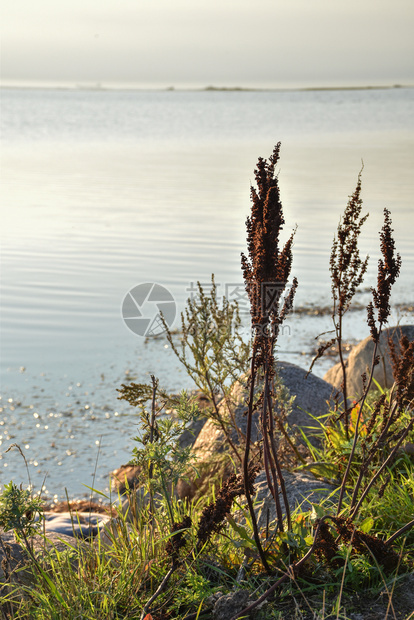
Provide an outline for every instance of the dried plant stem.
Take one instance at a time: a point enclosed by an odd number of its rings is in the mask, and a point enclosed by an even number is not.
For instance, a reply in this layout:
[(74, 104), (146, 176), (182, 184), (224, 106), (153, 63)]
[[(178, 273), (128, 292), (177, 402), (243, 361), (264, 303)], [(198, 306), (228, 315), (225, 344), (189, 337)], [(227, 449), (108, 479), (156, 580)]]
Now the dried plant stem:
[[(289, 281), (292, 263), (293, 232), (283, 247), (280, 246), (280, 234), (285, 223), (279, 189), (278, 176), (275, 172), (275, 167), (279, 159), (280, 143), (278, 143), (268, 161), (260, 157), (255, 172), (256, 187), (251, 186), (251, 213), (246, 222), (248, 257), (242, 253), (242, 272), (250, 303), (251, 325), (254, 336), (253, 348), (254, 352), (254, 362), (251, 377), (252, 384), (249, 406), (249, 425), (251, 426), (251, 417), (255, 378), (254, 371), (260, 371), (263, 375), (264, 384), (261, 391), (261, 423), (264, 466), (269, 489), (275, 501), (279, 532), (283, 530), (283, 516), (278, 489), (280, 485), (290, 525), (289, 510), (274, 432), (273, 412), (270, 386), (275, 374), (274, 349), (281, 325), (292, 308), (294, 298), (298, 283), (294, 277), (290, 290), (283, 300), (283, 295)], [(249, 448), (250, 434), (246, 439), (247, 458)], [(247, 471), (246, 461), (243, 468)]]
[(151, 412), (150, 435), (150, 443), (153, 443), (154, 439), (156, 419), (156, 393), (158, 386), (158, 381), (153, 374), (151, 375), (152, 387), (152, 393)]
[[(359, 432), (359, 427), (363, 409), (372, 382), (375, 365), (378, 363), (377, 352), (383, 326), (387, 323), (390, 313), (390, 303), (391, 289), (400, 273), (401, 263), (401, 258), (399, 254), (395, 255), (395, 244), (392, 234), (390, 212), (384, 208), (384, 223), (380, 233), (380, 247), (383, 258), (378, 260), (377, 288), (372, 290), (373, 301), (367, 305), (367, 320), (374, 343), (374, 349), (369, 379), (365, 386), (362, 400), (355, 425), (355, 433), (353, 443), (346, 470), (342, 481), (337, 511), (339, 515), (342, 505), (343, 497), (351, 466), (355, 453)], [(372, 478), (356, 506), (354, 504), (362, 479), (360, 475), (357, 487), (353, 495), (351, 507), (352, 517), (356, 515), (360, 506), (379, 474), (390, 461), (391, 455), (394, 455), (402, 439), (392, 451), (389, 457)], [(374, 307), (378, 313), (378, 328), (376, 324)], [(389, 424), (392, 420), (393, 412), (389, 419)], [(365, 462), (362, 469), (366, 468)], [(344, 403), (345, 409), (348, 404)], [(406, 428), (411, 428), (411, 424)]]
[(24, 461), (28, 477), (28, 480), (30, 488), (32, 488), (32, 484), (28, 465), (27, 460), (20, 446), (16, 443), (12, 443), (3, 454), (7, 454), (12, 448), (16, 448), (18, 450)]
[(145, 616), (147, 615), (152, 604), (162, 593), (166, 588), (171, 577), (179, 565), (178, 561), (177, 563), (173, 563), (172, 567), (170, 569), (163, 579), (159, 586), (151, 598), (147, 602), (144, 607), (141, 613), (140, 620), (144, 620)]
[(278, 478), (274, 460), (271, 450), (270, 443), (270, 439), (268, 433), (264, 431), (263, 443), (264, 453), (265, 471), (268, 485), (274, 499), (276, 507), (276, 511), (279, 531), (283, 532), (283, 516), (278, 489)]
[[(362, 203), (361, 194), (361, 178), (363, 167), (362, 166), (354, 193), (350, 196), (342, 218), (338, 224), (337, 233), (333, 241), (330, 259), (331, 286), (333, 301), (333, 308), (332, 317), (335, 334), (333, 341), (337, 342), (343, 379), (342, 384), (342, 390), (344, 402), (344, 425), (347, 441), (349, 438), (349, 413), (346, 365), (343, 355), (343, 317), (349, 309), (353, 298), (363, 280), (368, 264), (368, 257), (362, 260), (359, 253), (358, 242), (361, 230), (369, 214), (361, 216)], [(319, 357), (331, 343), (329, 343), (318, 350)]]
[(266, 371), (264, 381), (262, 417), (262, 422), (263, 442), (265, 462), (268, 466), (265, 468), (268, 485), (272, 493), (276, 506), (276, 511), (279, 531), (283, 532), (283, 518), (278, 489), (278, 478), (276, 465), (276, 461), (274, 457), (274, 452), (271, 448), (271, 442), (272, 436), (269, 432), (267, 415), (268, 409), (269, 387), (267, 373)]
[(342, 325), (342, 314), (340, 314), (338, 322), (335, 326), (337, 336), (337, 340), (340, 362), (342, 371), (343, 381), (343, 385), (342, 389), (344, 405), (344, 423), (346, 435), (346, 439), (349, 440), (349, 409), (348, 402), (347, 383), (347, 379), (346, 366), (343, 354), (343, 349), (342, 342), (343, 344)]
[(376, 440), (374, 445), (367, 457), (364, 461), (364, 466), (360, 468), (360, 470), (357, 481), (355, 485), (351, 501), (351, 510), (355, 504), (362, 481), (368, 466), (373, 459), (376, 453), (375, 447), (381, 444), (382, 440), (386, 437), (388, 431), (393, 421), (394, 415), (398, 407), (397, 401), (394, 405), (387, 422), (384, 427), (380, 435)]
[(401, 528), (385, 541), (385, 544), (388, 545), (392, 544), (395, 540), (414, 527), (414, 519)]
[(249, 459), (251, 436), (253, 412), (254, 389), (256, 373), (255, 374), (256, 352), (255, 346), (253, 346), (253, 351), (251, 363), (250, 390), (247, 419), (246, 440), (243, 462), (243, 473), (245, 494), (252, 523), (254, 537), (261, 560), (266, 572), (270, 573), (270, 570), (259, 536), (257, 521), (249, 488)]
[[(269, 436), (272, 453), (284, 502), (288, 526), (288, 530), (291, 530), (291, 519), (289, 503), (288, 501), (285, 484), (277, 452), (277, 448), (275, 444), (274, 433), (273, 412), (272, 401), (269, 386), (269, 380), (268, 373), (266, 370), (265, 379), (265, 403), (267, 401), (269, 421)], [(283, 521), (282, 519), (280, 531), (283, 531)]]
[[(283, 476), (277, 454), (277, 449), (275, 445), (274, 438), (271, 436), (270, 440), (273, 456), (275, 463), (277, 473), (285, 506), (288, 526), (288, 530), (291, 530), (292, 523), (291, 522), (290, 510), (286, 492), (286, 489)], [(281, 526), (283, 532), (283, 520)]]
[[(375, 362), (379, 338), (375, 343), (369, 379), (364, 391), (364, 393), (359, 410), (355, 426), (355, 433), (352, 448), (348, 460), (346, 469), (342, 481), (337, 509), (337, 515), (339, 515), (342, 507), (343, 498), (350, 470), (355, 453), (359, 435), (359, 427), (363, 409), (366, 399), (369, 390), (372, 382), (375, 365)], [(379, 336), (381, 332), (381, 327), (380, 325)]]

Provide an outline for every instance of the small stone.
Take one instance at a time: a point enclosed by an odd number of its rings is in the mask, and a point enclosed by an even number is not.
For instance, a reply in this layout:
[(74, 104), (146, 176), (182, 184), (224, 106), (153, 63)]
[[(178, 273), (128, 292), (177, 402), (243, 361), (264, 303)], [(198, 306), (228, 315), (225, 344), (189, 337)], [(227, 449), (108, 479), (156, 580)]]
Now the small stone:
[(228, 620), (240, 612), (248, 605), (249, 593), (245, 590), (237, 590), (221, 597), (216, 602), (213, 609), (213, 620)]

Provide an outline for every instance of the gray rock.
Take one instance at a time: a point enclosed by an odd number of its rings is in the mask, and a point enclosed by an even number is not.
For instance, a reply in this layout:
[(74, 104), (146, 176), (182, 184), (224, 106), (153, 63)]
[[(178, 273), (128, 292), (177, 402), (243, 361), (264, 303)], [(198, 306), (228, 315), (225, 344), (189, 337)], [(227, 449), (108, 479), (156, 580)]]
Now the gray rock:
[(76, 512), (72, 513), (68, 512), (60, 513), (46, 512), (44, 515), (44, 529), (48, 536), (50, 532), (56, 532), (71, 537), (92, 538), (97, 535), (99, 527), (101, 527), (110, 519), (107, 515), (100, 513), (88, 513)]
[[(24, 549), (16, 542), (12, 532), (9, 532), (0, 534), (1, 539), (0, 544), (0, 586), (6, 582), (17, 583), (28, 585), (31, 583), (31, 574), (29, 568), (28, 556)], [(1, 586), (0, 591), (1, 594)]]
[(215, 603), (213, 610), (213, 620), (228, 620), (236, 614), (241, 612), (248, 604), (249, 594), (246, 590), (237, 590), (235, 591), (220, 597)]
[[(0, 549), (0, 584), (7, 582), (29, 585), (33, 584), (33, 572), (31, 568), (32, 561), (26, 549), (20, 544), (16, 542), (13, 531), (0, 534), (1, 538)], [(72, 556), (70, 559), (73, 569), (77, 570), (78, 564), (76, 557), (76, 550), (82, 549), (86, 552), (90, 549), (89, 545), (84, 541), (68, 536), (54, 532), (49, 532), (45, 538), (39, 535), (35, 535), (30, 539), (33, 545), (33, 551), (35, 556), (42, 564), (47, 566), (48, 560), (55, 551), (60, 554), (68, 554)]]
[[(374, 344), (371, 337), (369, 336), (352, 349), (346, 363), (347, 373), (347, 388), (350, 398), (355, 398), (361, 395), (363, 387), (361, 376), (364, 372), (369, 376), (374, 348)], [(382, 332), (377, 353), (380, 357), (380, 363), (374, 368), (374, 378), (382, 388), (390, 388), (393, 384), (393, 376), (388, 341), (390, 336), (399, 351), (398, 344), (401, 334), (405, 335), (410, 341), (414, 340), (414, 325), (403, 326), (388, 328)], [(343, 379), (341, 366), (339, 362), (329, 370), (324, 376), (324, 380), (332, 385), (339, 390)]]
[(202, 417), (197, 419), (190, 423), (185, 431), (181, 435), (178, 440), (179, 447), (182, 449), (193, 446), (199, 434), (207, 421), (207, 417)]
[(329, 410), (330, 406), (334, 406), (332, 386), (324, 380), (311, 374), (307, 375), (307, 371), (294, 364), (286, 362), (277, 362), (277, 371), (282, 381), (288, 390), (291, 396), (295, 396), (294, 406), (288, 420), (290, 424), (301, 427), (305, 430), (308, 425), (315, 426), (315, 423), (311, 416), (320, 416), (326, 414)]
[[(288, 417), (288, 421), (291, 425), (300, 427), (306, 432), (307, 427), (316, 427), (315, 422), (312, 417), (324, 415), (329, 411), (329, 407), (334, 405), (333, 396), (334, 391), (329, 383), (311, 374), (306, 376), (308, 372), (296, 365), (286, 362), (277, 362), (277, 371), (290, 396), (296, 396), (291, 412)], [(196, 440), (193, 447), (199, 461), (213, 457), (215, 453), (222, 451), (225, 440), (223, 431), (213, 421), (208, 420), (203, 427)], [(239, 382), (234, 386), (231, 396), (235, 406), (235, 421), (241, 432), (245, 435), (247, 424), (247, 407), (246, 403), (248, 395), (245, 383)], [(256, 413), (253, 422), (253, 429), (252, 440), (256, 441), (258, 434), (258, 414)], [(224, 418), (228, 417), (225, 406), (222, 402), (219, 408)], [(232, 435), (232, 440), (237, 443), (237, 435), (234, 431)]]
[[(301, 506), (301, 510), (305, 511), (310, 509), (313, 503), (318, 503), (327, 497), (335, 490), (336, 486), (329, 483), (317, 479), (312, 475), (302, 472), (291, 472), (283, 471), (287, 498), (291, 513), (298, 507)], [(267, 484), (266, 474), (263, 470), (256, 479), (255, 487), (256, 491), (255, 501), (259, 518), (259, 527), (265, 526), (266, 522), (271, 522), (276, 519), (276, 506)], [(285, 517), (285, 508), (282, 496), (280, 493), (281, 509)]]

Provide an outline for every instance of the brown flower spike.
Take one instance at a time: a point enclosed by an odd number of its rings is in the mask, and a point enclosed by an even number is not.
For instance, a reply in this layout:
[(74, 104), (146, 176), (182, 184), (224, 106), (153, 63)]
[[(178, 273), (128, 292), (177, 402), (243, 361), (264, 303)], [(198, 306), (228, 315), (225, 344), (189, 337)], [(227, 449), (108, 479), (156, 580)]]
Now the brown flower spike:
[[(370, 302), (367, 308), (368, 319), (367, 320), (371, 333), (374, 342), (378, 342), (383, 325), (387, 323), (390, 312), (390, 304), (391, 288), (399, 275), (401, 267), (401, 256), (397, 253), (395, 257), (395, 242), (392, 236), (393, 230), (391, 227), (392, 222), (390, 216), (390, 211), (384, 208), (384, 224), (381, 230), (380, 237), (380, 247), (383, 258), (379, 259), (378, 264), (377, 289), (372, 288), (373, 302)], [(379, 327), (376, 326), (374, 307), (377, 312)]]
[(251, 198), (252, 202), (251, 213), (246, 222), (247, 235), (248, 259), (242, 252), (241, 257), (243, 275), (251, 306), (252, 327), (255, 331), (257, 351), (256, 362), (258, 368), (265, 363), (269, 368), (273, 366), (273, 346), (278, 334), (280, 326), (291, 308), (298, 283), (295, 277), (290, 290), (281, 309), (281, 298), (288, 282), (292, 263), (293, 232), (283, 248), (279, 247), (279, 236), (285, 222), (279, 193), (278, 178), (275, 174), (275, 167), (279, 159), (280, 141), (276, 146), (269, 160), (259, 158), (255, 174), (257, 189), (251, 186)]

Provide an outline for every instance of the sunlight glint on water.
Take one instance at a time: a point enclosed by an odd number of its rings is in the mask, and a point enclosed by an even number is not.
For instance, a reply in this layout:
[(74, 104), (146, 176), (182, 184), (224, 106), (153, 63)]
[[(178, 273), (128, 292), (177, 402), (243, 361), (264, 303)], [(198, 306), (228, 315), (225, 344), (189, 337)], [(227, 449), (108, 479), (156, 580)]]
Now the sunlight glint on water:
[[(24, 434), (53, 460), (53, 452), (34, 423), (29, 407), (35, 404), (43, 413), (71, 411), (73, 429), (91, 427), (70, 441), (71, 432), (62, 431), (61, 443), (78, 441), (77, 475), (68, 478), (73, 492), (79, 492), (80, 469), (84, 452), (93, 449), (96, 434), (103, 433), (104, 472), (128, 458), (134, 431), (128, 418), (114, 426), (113, 411), (122, 411), (115, 391), (128, 370), (141, 381), (154, 371), (169, 390), (190, 385), (162, 340), (146, 344), (127, 330), (121, 319), (121, 303), (128, 289), (142, 282), (158, 282), (171, 290), (181, 310), (193, 281), (209, 282), (212, 271), (224, 294), (226, 283), (241, 284), (239, 253), (245, 249), (244, 221), (250, 207), (249, 188), (258, 156), (269, 157), (276, 142), (281, 139), (280, 185), (285, 214), (285, 239), (296, 225), (293, 272), (299, 279), (298, 303), (329, 303), (328, 263), (330, 246), (340, 214), (353, 191), (363, 158), (363, 209), (370, 212), (361, 249), (373, 256), (366, 284), (374, 284), (383, 207), (390, 207), (403, 268), (394, 300), (412, 302), (413, 245), (414, 91), (409, 89), (366, 91), (284, 92), (164, 92), (17, 90), (3, 90), (2, 207), (2, 394), (23, 403), (7, 414), (18, 442)], [(287, 360), (302, 363), (299, 353), (309, 347), (311, 328), (298, 317), (290, 318), (291, 329), (280, 344)], [(366, 328), (352, 325), (350, 337), (365, 337)], [(86, 420), (94, 403), (95, 420)], [(60, 478), (52, 467), (51, 484)], [(113, 428), (119, 429), (115, 449)]]

